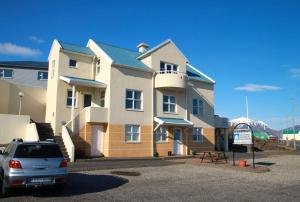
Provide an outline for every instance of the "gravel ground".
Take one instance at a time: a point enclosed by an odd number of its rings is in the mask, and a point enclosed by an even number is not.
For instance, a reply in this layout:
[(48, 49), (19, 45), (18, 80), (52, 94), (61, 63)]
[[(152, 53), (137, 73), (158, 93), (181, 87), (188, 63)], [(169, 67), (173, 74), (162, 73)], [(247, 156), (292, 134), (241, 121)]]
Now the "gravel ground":
[(158, 167), (124, 168), (119, 170), (140, 172), (141, 176), (119, 176), (110, 174), (111, 170), (105, 170), (89, 171), (70, 174), (70, 178), (65, 190), (60, 193), (56, 191), (47, 189), (20, 190), (16, 191), (15, 196), (2, 200), (6, 201), (101, 201), (203, 201), (300, 201), (300, 155), (286, 155), (273, 155), (266, 158), (259, 158), (258, 162), (269, 163), (271, 171), (264, 173), (245, 172), (235, 169), (230, 169), (230, 166), (214, 165), (195, 163), (195, 159), (184, 160), (186, 164), (178, 164), (167, 166)]

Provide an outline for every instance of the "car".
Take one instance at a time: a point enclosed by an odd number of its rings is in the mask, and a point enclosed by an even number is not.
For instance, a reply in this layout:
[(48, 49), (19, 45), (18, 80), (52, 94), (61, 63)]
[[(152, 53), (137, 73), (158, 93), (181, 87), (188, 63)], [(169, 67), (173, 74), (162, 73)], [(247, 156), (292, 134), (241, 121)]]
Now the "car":
[(39, 141), (29, 142), (25, 142), (21, 139), (15, 139), (5, 147), (4, 152), (0, 151), (0, 165), (1, 191), (3, 196), (7, 195), (11, 190), (13, 188), (21, 188), (47, 186), (54, 186), (61, 190), (65, 185), (68, 173), (67, 169), (68, 163), (66, 159), (64, 158), (59, 146), (54, 140)]

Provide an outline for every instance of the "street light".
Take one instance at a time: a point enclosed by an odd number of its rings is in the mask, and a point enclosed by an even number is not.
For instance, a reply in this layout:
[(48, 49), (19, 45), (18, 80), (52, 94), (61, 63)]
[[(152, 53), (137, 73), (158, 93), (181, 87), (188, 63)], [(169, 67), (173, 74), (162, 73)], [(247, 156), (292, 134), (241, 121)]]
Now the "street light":
[(23, 96), (24, 98), (24, 93), (23, 92), (19, 92), (18, 96), (19, 94), (19, 115), (21, 115), (22, 101)]

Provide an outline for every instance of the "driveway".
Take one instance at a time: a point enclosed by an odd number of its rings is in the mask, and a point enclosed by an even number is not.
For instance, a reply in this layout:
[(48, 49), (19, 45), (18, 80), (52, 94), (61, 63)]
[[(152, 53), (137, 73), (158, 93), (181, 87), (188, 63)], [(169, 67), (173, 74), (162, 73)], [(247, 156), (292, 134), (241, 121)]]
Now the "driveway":
[(16, 195), (8, 198), (2, 201), (101, 201), (206, 201), (299, 201), (300, 195), (300, 155), (272, 155), (265, 158), (261, 157), (258, 162), (264, 163), (270, 167), (271, 171), (264, 173), (256, 173), (232, 169), (228, 166), (205, 164), (195, 163), (196, 159), (180, 160), (182, 164), (172, 164), (164, 166), (150, 167), (121, 168), (117, 170), (139, 172), (140, 176), (119, 176), (111, 173), (114, 169), (87, 171), (70, 174), (68, 183), (64, 192), (56, 192), (50, 189), (44, 189), (22, 190), (15, 193)]

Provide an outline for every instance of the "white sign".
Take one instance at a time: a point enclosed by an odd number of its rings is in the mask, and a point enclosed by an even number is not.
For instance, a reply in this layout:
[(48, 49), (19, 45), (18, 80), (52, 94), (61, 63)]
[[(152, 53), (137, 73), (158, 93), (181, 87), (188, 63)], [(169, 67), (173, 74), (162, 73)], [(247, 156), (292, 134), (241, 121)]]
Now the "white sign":
[(251, 130), (247, 129), (235, 129), (233, 133), (234, 144), (252, 144), (252, 134)]

